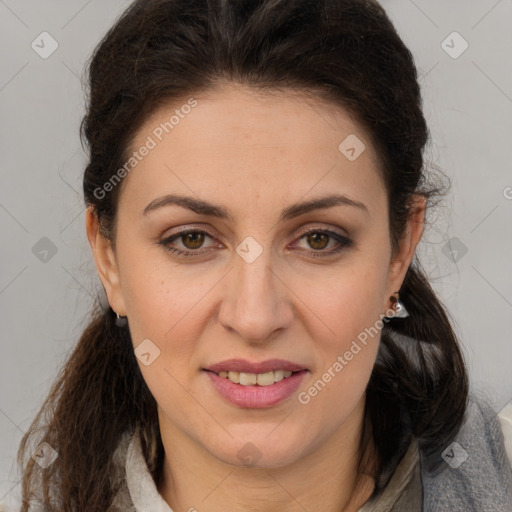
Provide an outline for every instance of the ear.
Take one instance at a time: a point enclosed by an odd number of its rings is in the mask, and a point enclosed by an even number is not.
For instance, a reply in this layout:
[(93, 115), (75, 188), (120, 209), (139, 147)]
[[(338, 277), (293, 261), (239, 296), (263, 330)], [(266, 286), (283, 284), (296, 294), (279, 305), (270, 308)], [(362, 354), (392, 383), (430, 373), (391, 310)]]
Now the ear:
[(387, 292), (384, 307), (386, 311), (390, 306), (389, 297), (401, 289), (406, 273), (413, 259), (418, 244), (423, 234), (426, 210), (426, 197), (419, 195), (414, 195), (412, 199), (410, 215), (403, 235), (399, 242), (399, 247), (390, 264), (388, 278)]
[(97, 216), (92, 206), (89, 206), (86, 211), (86, 229), (87, 235), (92, 251), (98, 275), (105, 290), (110, 305), (113, 310), (121, 316), (126, 316), (125, 306), (121, 290), (118, 268), (115, 254), (110, 241), (105, 238), (101, 233)]

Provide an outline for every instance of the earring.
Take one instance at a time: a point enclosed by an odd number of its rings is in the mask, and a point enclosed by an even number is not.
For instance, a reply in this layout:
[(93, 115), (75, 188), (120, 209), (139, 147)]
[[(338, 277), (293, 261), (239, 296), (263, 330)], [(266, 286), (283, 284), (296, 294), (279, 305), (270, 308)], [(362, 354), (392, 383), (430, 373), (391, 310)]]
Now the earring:
[(409, 314), (403, 303), (400, 299), (399, 296), (399, 291), (395, 292), (396, 296), (391, 296), (390, 299), (393, 302), (392, 307), (394, 308), (395, 312), (395, 313), (394, 317), (401, 318), (405, 318), (409, 316)]
[(122, 327), (126, 326), (127, 322), (127, 317), (125, 316), (120, 316), (116, 311), (116, 315), (117, 317), (115, 320), (116, 326), (121, 327)]

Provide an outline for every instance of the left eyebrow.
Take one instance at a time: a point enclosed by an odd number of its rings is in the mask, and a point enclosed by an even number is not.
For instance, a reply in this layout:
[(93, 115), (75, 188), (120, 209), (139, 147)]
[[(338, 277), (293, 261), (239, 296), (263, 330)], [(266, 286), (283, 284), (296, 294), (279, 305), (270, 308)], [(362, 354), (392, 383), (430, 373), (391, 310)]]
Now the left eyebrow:
[[(203, 200), (191, 197), (171, 194), (156, 199), (149, 203), (143, 210), (142, 215), (146, 215), (150, 212), (166, 206), (176, 205), (202, 215), (211, 216), (221, 219), (230, 220), (234, 220), (231, 212), (222, 206), (213, 204)], [(289, 206), (283, 210), (278, 221), (288, 220), (318, 209), (325, 209), (343, 205), (355, 207), (368, 215), (369, 211), (366, 205), (342, 194), (337, 194), (314, 199), (309, 201), (296, 203)]]
[(298, 203), (292, 205), (283, 210), (279, 220), (281, 221), (291, 219), (317, 209), (325, 209), (337, 206), (352, 206), (369, 215), (369, 211), (366, 205), (360, 202), (350, 198), (342, 194), (338, 194), (336, 195), (331, 195), (311, 200), (306, 202)]

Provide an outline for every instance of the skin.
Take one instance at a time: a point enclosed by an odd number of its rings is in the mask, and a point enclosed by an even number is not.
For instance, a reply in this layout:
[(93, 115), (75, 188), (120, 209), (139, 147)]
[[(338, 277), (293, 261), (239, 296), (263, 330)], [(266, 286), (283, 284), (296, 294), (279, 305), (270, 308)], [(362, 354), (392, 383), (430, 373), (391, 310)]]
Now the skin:
[[(365, 131), (341, 108), (289, 92), (267, 95), (237, 84), (225, 84), (222, 88), (195, 96), (199, 104), (125, 177), (119, 198), (115, 249), (100, 233), (93, 210), (87, 211), (86, 228), (98, 272), (113, 310), (128, 318), (134, 348), (147, 338), (162, 352), (148, 367), (137, 359), (141, 372), (158, 404), (160, 429), (166, 454), (158, 491), (175, 512), (240, 510), (255, 511), (356, 511), (370, 496), (374, 483), (370, 469), (358, 471), (366, 387), (376, 358), (380, 336), (375, 336), (308, 404), (301, 404), (296, 396), (311, 387), (364, 330), (375, 324), (391, 307), (390, 296), (400, 288), (424, 229), (425, 201), (419, 196), (396, 255), (391, 250), (386, 192), (378, 171), (379, 161)], [(298, 391), (277, 406), (251, 410), (228, 403), (218, 394), (201, 368), (233, 356), (258, 361), (277, 357), (301, 363), (309, 369)], [(155, 199), (170, 193), (200, 198), (231, 210), (233, 219), (221, 220), (172, 205), (142, 215), (144, 208)], [(335, 193), (342, 193), (366, 205), (367, 211), (346, 205), (311, 211), (291, 220), (279, 221), (281, 211), (291, 204)], [(167, 120), (187, 99), (156, 111), (139, 130), (131, 148), (140, 148), (158, 124)], [(178, 232), (179, 228), (207, 229), (212, 235), (198, 240), (180, 236), (167, 245), (203, 254), (191, 257), (173, 255), (157, 242)], [(310, 253), (328, 253), (340, 245), (333, 237), (315, 239), (302, 234), (305, 228), (328, 229), (348, 237), (354, 243), (329, 256), (313, 257)], [(367, 149), (352, 163), (337, 148), (349, 134), (357, 134)], [(250, 235), (264, 251), (250, 264), (238, 255), (236, 247)], [(245, 466), (236, 454), (249, 442), (256, 446), (261, 458), (251, 467)]]

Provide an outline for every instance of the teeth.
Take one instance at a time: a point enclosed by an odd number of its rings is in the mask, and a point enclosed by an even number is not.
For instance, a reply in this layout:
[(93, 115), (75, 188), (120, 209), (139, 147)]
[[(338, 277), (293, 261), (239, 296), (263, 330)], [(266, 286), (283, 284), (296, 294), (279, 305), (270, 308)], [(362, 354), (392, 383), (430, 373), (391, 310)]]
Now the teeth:
[[(246, 373), (240, 372), (239, 375), (239, 383), (243, 385), (255, 385), (257, 382), (258, 375), (251, 373)], [(229, 375), (228, 373), (228, 377), (229, 379)]]
[(280, 381), (292, 375), (292, 371), (284, 370), (277, 370), (259, 374), (231, 371), (220, 371), (219, 376), (223, 378), (227, 378), (231, 381), (243, 385), (251, 385), (268, 386)]
[[(240, 382), (239, 377), (239, 372), (236, 372), (231, 371), (227, 372), (227, 377), (231, 380), (236, 383), (238, 383)], [(226, 373), (225, 371), (224, 373)]]

